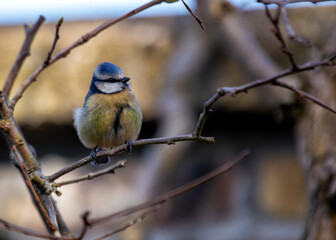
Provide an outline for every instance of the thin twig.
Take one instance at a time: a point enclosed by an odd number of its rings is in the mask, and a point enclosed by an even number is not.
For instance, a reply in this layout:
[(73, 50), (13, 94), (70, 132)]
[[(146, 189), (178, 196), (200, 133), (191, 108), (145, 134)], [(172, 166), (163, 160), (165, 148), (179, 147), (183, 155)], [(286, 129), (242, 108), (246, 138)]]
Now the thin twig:
[(106, 216), (93, 219), (89, 219), (90, 212), (88, 210), (82, 214), (83, 228), (77, 239), (82, 240), (85, 236), (89, 229), (94, 227), (102, 223), (105, 223), (110, 220), (116, 220), (139, 212), (144, 211), (140, 216), (126, 223), (117, 229), (98, 238), (96, 240), (105, 238), (112, 235), (122, 231), (144, 219), (147, 216), (153, 213), (159, 209), (161, 205), (174, 198), (186, 192), (191, 190), (204, 183), (216, 177), (217, 176), (226, 172), (233, 168), (239, 161), (247, 157), (250, 153), (250, 149), (245, 149), (221, 166), (212, 171), (207, 174), (173, 190), (142, 204), (137, 205), (118, 212)]
[(223, 95), (228, 94), (232, 96), (235, 96), (243, 92), (245, 93), (249, 90), (257, 87), (266, 85), (271, 83), (276, 80), (301, 72), (312, 70), (318, 67), (323, 66), (335, 66), (336, 52), (328, 57), (320, 61), (312, 63), (308, 63), (300, 66), (299, 65), (297, 69), (291, 69), (285, 70), (279, 73), (267, 78), (260, 80), (256, 80), (246, 84), (240, 86), (234, 87), (223, 87), (218, 89), (219, 94)]
[(155, 206), (160, 205), (180, 195), (185, 192), (190, 190), (212, 179), (217, 176), (226, 172), (233, 168), (238, 162), (246, 157), (250, 154), (250, 149), (245, 149), (221, 166), (210, 172), (188, 183), (169, 192), (155, 198), (147, 202), (124, 210), (107, 216), (93, 219), (89, 220), (90, 225), (94, 225), (105, 222), (109, 220), (114, 220), (117, 218), (124, 217), (149, 208)]
[(225, 95), (217, 91), (208, 101), (204, 103), (204, 105), (202, 113), (201, 113), (195, 129), (193, 133), (192, 134), (193, 136), (198, 137), (201, 135), (203, 128), (204, 125), (208, 115), (212, 113), (211, 107), (212, 107), (215, 102), (217, 102), (220, 97), (224, 96)]
[(141, 12), (153, 6), (164, 2), (164, 0), (153, 0), (115, 19), (110, 20), (100, 25), (91, 31), (83, 35), (74, 42), (65, 48), (61, 50), (56, 54), (49, 59), (47, 67), (44, 63), (41, 63), (31, 75), (25, 81), (19, 88), (15, 95), (12, 99), (10, 103), (11, 108), (15, 109), (14, 108), (17, 102), (22, 96), (27, 89), (36, 79), (39, 74), (46, 68), (51, 65), (58, 60), (65, 57), (75, 48), (87, 42), (96, 36), (104, 30), (109, 27), (123, 20)]
[(11, 68), (4, 85), (3, 89), (4, 95), (9, 96), (11, 90), (13, 85), (22, 65), (23, 65), (24, 61), (30, 54), (30, 47), (35, 36), (38, 30), (45, 20), (44, 16), (39, 16), (39, 17), (35, 24), (31, 27), (26, 27), (26, 36), (25, 40), (17, 57), (14, 63)]
[(44, 239), (64, 240), (76, 240), (75, 238), (69, 237), (61, 237), (50, 235), (40, 232), (35, 231), (30, 229), (24, 228), (20, 226), (10, 223), (4, 220), (0, 219), (0, 224), (2, 224), (7, 230), (23, 234), (26, 236), (30, 236), (39, 238)]
[(281, 14), (286, 30), (288, 34), (289, 39), (297, 42), (300, 46), (305, 47), (310, 47), (310, 42), (304, 38), (296, 34), (292, 27), (287, 14), (287, 10), (285, 6), (282, 6), (281, 9)]
[(160, 209), (160, 206), (155, 206), (145, 211), (139, 216), (136, 217), (129, 221), (128, 221), (120, 227), (110, 232), (99, 237), (94, 239), (95, 240), (101, 240), (116, 234), (120, 232), (124, 231), (130, 227), (138, 223), (143, 221), (146, 217), (156, 212)]
[[(191, 133), (186, 135), (182, 135), (171, 137), (154, 138), (137, 140), (132, 142), (132, 146), (136, 147), (137, 146), (142, 146), (152, 144), (166, 144), (170, 145), (177, 142), (186, 141), (200, 141), (208, 143), (214, 143), (214, 137), (193, 136)], [(83, 158), (51, 175), (46, 177), (50, 182), (54, 181), (58, 178), (74, 170), (91, 162), (90, 156), (86, 156), (88, 157)], [(127, 144), (126, 144), (115, 147), (110, 150), (98, 152), (96, 157), (107, 156), (112, 156), (124, 151), (127, 151)]]
[(273, 24), (274, 28), (271, 29), (274, 34), (282, 45), (281, 50), (287, 55), (289, 59), (293, 69), (297, 69), (299, 67), (298, 66), (291, 51), (284, 38), (280, 28), (279, 23), (280, 18), (282, 9), (285, 6), (281, 5), (278, 5), (277, 11), (275, 16), (273, 17), (267, 5), (265, 5), (265, 9), (266, 15), (269, 19), (272, 24)]
[(90, 214), (90, 211), (87, 211), (83, 213), (81, 217), (83, 222), (83, 228), (78, 238), (78, 240), (82, 240), (85, 236), (90, 227), (90, 224), (88, 218)]
[(280, 4), (285, 5), (297, 3), (309, 2), (315, 4), (320, 2), (335, 1), (333, 0), (258, 0), (256, 1), (264, 4)]
[(182, 2), (191, 15), (192, 15), (199, 24), (203, 30), (205, 30), (205, 26), (203, 24), (202, 20), (198, 17), (196, 15), (191, 9), (185, 2), (186, 1), (182, 0)]
[(335, 114), (336, 114), (336, 110), (324, 103), (319, 99), (299, 89), (298, 89), (291, 85), (282, 81), (277, 80), (272, 83), (276, 86), (282, 87), (290, 90), (297, 94), (299, 97), (308, 99), (309, 100), (322, 107), (330, 111)]
[(56, 227), (55, 226), (50, 218), (48, 213), (41, 201), (37, 193), (36, 192), (34, 187), (27, 172), (26, 167), (21, 161), (15, 146), (13, 146), (12, 150), (22, 172), (24, 176), (25, 180), (25, 182), (32, 193), (35, 201), (38, 205), (43, 217), (51, 230), (55, 232), (56, 231)]
[(122, 161), (118, 161), (117, 163), (106, 169), (101, 170), (94, 173), (90, 173), (87, 175), (71, 180), (55, 183), (52, 185), (56, 187), (60, 187), (66, 185), (67, 185), (84, 181), (91, 180), (98, 177), (108, 174), (114, 174), (116, 169), (122, 168), (125, 166), (126, 162), (126, 160), (120, 160)]
[(55, 49), (57, 42), (59, 39), (59, 31), (61, 26), (63, 22), (63, 16), (58, 22), (56, 25), (55, 30), (55, 35), (53, 43), (50, 50), (49, 51), (45, 60), (44, 61), (44, 65), (48, 66), (50, 64), (50, 60), (53, 52)]

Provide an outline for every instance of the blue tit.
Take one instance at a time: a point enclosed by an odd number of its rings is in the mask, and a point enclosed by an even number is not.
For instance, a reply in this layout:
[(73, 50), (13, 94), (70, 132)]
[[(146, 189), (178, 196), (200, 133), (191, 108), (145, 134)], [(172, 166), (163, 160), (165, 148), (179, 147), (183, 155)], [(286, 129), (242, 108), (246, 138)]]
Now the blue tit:
[(109, 162), (109, 157), (103, 157), (97, 158), (96, 154), (99, 150), (108, 149), (127, 143), (128, 147), (130, 153), (132, 141), (137, 139), (142, 125), (142, 114), (138, 103), (133, 92), (131, 91), (129, 83), (130, 78), (124, 76), (124, 73), (120, 67), (108, 62), (105, 62), (98, 65), (94, 71), (90, 87), (85, 99), (83, 107), (74, 110), (74, 125), (77, 131), (78, 136), (85, 147), (92, 149), (90, 156), (92, 165)]

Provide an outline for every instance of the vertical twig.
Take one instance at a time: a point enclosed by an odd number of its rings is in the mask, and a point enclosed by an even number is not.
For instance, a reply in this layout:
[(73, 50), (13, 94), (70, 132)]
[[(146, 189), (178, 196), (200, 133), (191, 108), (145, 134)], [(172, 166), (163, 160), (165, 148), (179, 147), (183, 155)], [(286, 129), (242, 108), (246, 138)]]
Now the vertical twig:
[(31, 28), (27, 27), (26, 28), (26, 36), (25, 40), (17, 57), (14, 63), (11, 68), (4, 85), (3, 89), (4, 95), (9, 96), (12, 87), (23, 63), (26, 58), (30, 55), (30, 47), (33, 40), (38, 30), (42, 24), (45, 20), (44, 16), (39, 16), (38, 20), (37, 21)]
[(281, 14), (286, 30), (288, 34), (289, 39), (290, 39), (297, 42), (300, 46), (306, 47), (310, 47), (310, 45), (309, 41), (298, 35), (297, 35), (292, 27), (287, 14), (287, 10), (285, 6), (284, 6), (282, 7), (281, 8)]
[(267, 5), (265, 5), (266, 16), (267, 16), (272, 24), (273, 24), (274, 28), (271, 29), (271, 30), (280, 42), (282, 46), (281, 49), (288, 57), (291, 63), (293, 71), (298, 69), (298, 66), (295, 61), (293, 54), (289, 48), (284, 38), (280, 29), (279, 22), (282, 10), (282, 9), (284, 6), (280, 4), (278, 4), (278, 7), (275, 16), (273, 17)]
[(47, 66), (49, 65), (52, 54), (55, 49), (57, 42), (59, 39), (59, 31), (61, 26), (63, 22), (63, 16), (58, 22), (56, 25), (55, 34), (54, 40), (50, 50), (49, 51), (45, 60), (44, 61), (44, 65)]

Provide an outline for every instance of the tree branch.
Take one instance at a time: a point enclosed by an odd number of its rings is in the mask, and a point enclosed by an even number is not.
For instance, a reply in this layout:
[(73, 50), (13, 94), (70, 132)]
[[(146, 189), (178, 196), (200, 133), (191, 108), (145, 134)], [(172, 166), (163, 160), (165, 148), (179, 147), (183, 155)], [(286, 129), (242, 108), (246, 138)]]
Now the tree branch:
[(25, 40), (17, 57), (14, 63), (11, 68), (4, 85), (3, 89), (4, 95), (9, 96), (11, 90), (17, 76), (24, 61), (30, 54), (30, 47), (35, 36), (38, 30), (45, 20), (44, 16), (39, 16), (39, 17), (35, 24), (30, 28), (31, 27), (26, 26), (26, 36)]
[(91, 180), (98, 177), (108, 174), (114, 174), (116, 169), (123, 168), (125, 165), (127, 161), (125, 160), (120, 160), (122, 161), (118, 161), (117, 163), (106, 169), (101, 170), (94, 173), (89, 173), (88, 175), (71, 180), (55, 183), (53, 183), (53, 186), (57, 187), (61, 187), (62, 186), (67, 185), (84, 181)]
[(335, 1), (333, 0), (258, 0), (256, 1), (264, 4), (275, 4), (280, 5), (278, 4), (284, 5), (296, 3), (309, 2), (313, 3), (314, 4), (321, 2)]
[[(170, 200), (186, 192), (191, 190), (200, 185), (214, 178), (219, 175), (224, 173), (230, 170), (241, 160), (247, 157), (250, 153), (250, 149), (245, 149), (221, 166), (210, 172), (190, 182), (171, 191), (142, 204), (137, 205), (133, 207), (128, 208), (119, 212), (102, 217), (92, 219), (88, 219), (88, 212), (85, 212), (83, 215), (85, 219), (85, 225), (91, 228), (99, 224), (104, 223), (110, 220), (115, 220), (119, 218), (131, 215), (144, 210), (151, 210), (155, 209)], [(88, 227), (84, 227), (83, 230), (87, 231)]]
[(67, 47), (61, 50), (56, 54), (50, 58), (47, 65), (45, 65), (45, 61), (39, 65), (35, 71), (25, 81), (20, 87), (12, 99), (10, 103), (11, 108), (15, 109), (14, 108), (17, 102), (22, 96), (27, 89), (36, 79), (39, 74), (46, 68), (51, 65), (58, 60), (65, 57), (75, 48), (87, 42), (96, 36), (104, 30), (109, 27), (125, 19), (135, 15), (155, 5), (165, 2), (164, 0), (153, 0), (115, 19), (107, 21), (91, 31), (83, 35), (74, 42)]
[(55, 35), (53, 43), (44, 62), (44, 65), (47, 66), (51, 63), (50, 62), (51, 56), (53, 52), (55, 49), (57, 42), (59, 39), (59, 31), (61, 26), (63, 22), (63, 16), (58, 22), (56, 25)]
[(38, 237), (44, 239), (71, 240), (80, 240), (84, 238), (89, 229), (95, 226), (110, 220), (115, 220), (119, 218), (131, 215), (141, 211), (145, 211), (141, 215), (126, 223), (112, 232), (105, 234), (97, 239), (102, 239), (122, 231), (144, 219), (147, 216), (155, 212), (159, 209), (161, 205), (174, 198), (182, 194), (187, 191), (189, 191), (206, 182), (232, 169), (238, 162), (247, 157), (250, 153), (250, 149), (245, 149), (221, 166), (212, 171), (207, 174), (173, 190), (145, 203), (134, 206), (113, 214), (108, 215), (103, 217), (93, 219), (89, 219), (90, 212), (86, 211), (82, 216), (83, 224), (83, 229), (77, 238), (71, 237), (61, 237), (45, 234), (28, 229), (20, 227), (16, 225), (12, 224), (0, 219), (0, 223), (8, 230), (13, 231), (24, 234), (24, 235)]
[[(214, 137), (193, 136), (191, 133), (186, 135), (182, 135), (171, 137), (154, 138), (150, 139), (144, 139), (133, 141), (132, 144), (133, 147), (146, 145), (153, 144), (166, 144), (170, 145), (176, 142), (187, 141), (200, 141), (208, 143), (214, 143)], [(45, 178), (52, 182), (58, 178), (74, 170), (91, 162), (90, 155), (68, 166), (51, 175)], [(98, 152), (96, 157), (107, 156), (113, 156), (119, 153), (127, 150), (127, 144), (126, 144), (115, 147), (110, 150)]]
[(0, 224), (4, 226), (7, 230), (23, 234), (27, 236), (38, 237), (36, 238), (46, 239), (65, 240), (76, 240), (75, 238), (69, 237), (59, 237), (51, 235), (50, 235), (40, 232), (35, 231), (30, 229), (24, 228), (20, 226), (10, 223), (4, 220), (0, 219)]
[(34, 187), (27, 172), (26, 167), (22, 162), (21, 163), (20, 157), (18, 154), (15, 146), (13, 146), (12, 150), (20, 168), (23, 174), (25, 181), (25, 182), (32, 194), (35, 202), (36, 202), (40, 210), (44, 220), (45, 220), (46, 224), (48, 224), (48, 229), (50, 229), (54, 232), (56, 232), (56, 227), (49, 216), (49, 215), (45, 207), (42, 203), (37, 193), (36, 192)]
[(284, 38), (279, 25), (279, 22), (282, 10), (285, 7), (282, 5), (278, 5), (277, 11), (275, 16), (273, 17), (267, 5), (265, 3), (265, 9), (266, 15), (269, 19), (272, 24), (273, 24), (274, 28), (271, 29), (271, 30), (277, 38), (281, 44), (282, 45), (281, 49), (283, 53), (285, 53), (288, 57), (292, 66), (293, 69), (297, 69), (298, 67), (296, 62), (295, 61), (293, 54), (287, 44)]
[(287, 83), (277, 80), (275, 80), (273, 84), (276, 86), (282, 87), (290, 90), (297, 94), (300, 98), (305, 98), (326, 109), (335, 114), (336, 114), (336, 110), (324, 103), (319, 99), (301, 90), (294, 87)]
[(111, 236), (120, 232), (124, 231), (130, 227), (138, 223), (143, 221), (146, 217), (156, 212), (160, 209), (160, 206), (155, 206), (148, 209), (141, 214), (141, 215), (136, 217), (129, 221), (128, 221), (118, 228), (110, 232), (99, 237), (94, 239), (95, 240), (101, 240)]
[(284, 7), (286, 6), (281, 6), (281, 14), (286, 30), (288, 34), (289, 39), (290, 39), (297, 42), (300, 46), (305, 47), (310, 47), (310, 42), (302, 37), (297, 35), (293, 29), (290, 22), (287, 13), (287, 9)]
[(291, 69), (285, 70), (277, 74), (267, 78), (260, 80), (256, 80), (246, 84), (240, 86), (234, 87), (223, 87), (218, 89), (217, 94), (223, 94), (221, 95), (230, 94), (231, 96), (235, 96), (243, 92), (247, 93), (248, 90), (261, 86), (269, 84), (273, 82), (278, 79), (279, 79), (301, 72), (312, 70), (318, 67), (323, 66), (335, 66), (336, 53), (335, 53), (330, 56), (320, 61), (312, 63), (308, 63), (303, 65), (299, 65), (297, 69)]

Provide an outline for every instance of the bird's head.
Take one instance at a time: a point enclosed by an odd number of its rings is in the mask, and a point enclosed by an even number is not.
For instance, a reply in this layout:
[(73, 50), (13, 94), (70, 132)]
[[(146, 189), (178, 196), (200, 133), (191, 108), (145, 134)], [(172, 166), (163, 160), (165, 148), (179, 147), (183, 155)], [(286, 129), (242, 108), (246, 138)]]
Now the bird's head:
[(130, 78), (124, 76), (124, 73), (121, 68), (113, 64), (108, 62), (104, 62), (104, 63), (99, 64), (94, 71), (92, 79), (92, 81), (90, 89), (93, 93), (100, 93), (111, 94), (120, 92), (125, 89), (130, 87), (128, 82)]

